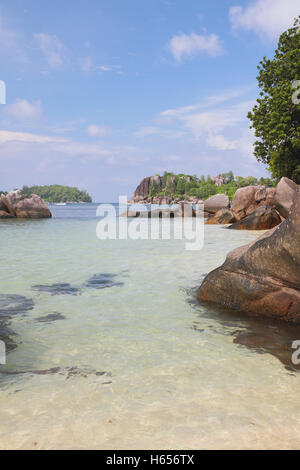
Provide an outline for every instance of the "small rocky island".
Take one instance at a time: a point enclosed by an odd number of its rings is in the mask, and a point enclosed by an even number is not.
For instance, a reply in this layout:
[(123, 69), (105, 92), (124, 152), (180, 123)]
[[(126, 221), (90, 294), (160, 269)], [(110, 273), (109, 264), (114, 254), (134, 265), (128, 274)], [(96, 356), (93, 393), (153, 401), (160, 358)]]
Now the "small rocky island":
[[(230, 172), (224, 175), (220, 175), (214, 178), (200, 179), (195, 176), (166, 174), (162, 177), (158, 175), (144, 178), (135, 191), (130, 202), (132, 204), (147, 204), (172, 205), (173, 207), (151, 211), (129, 210), (121, 216), (134, 217), (185, 217), (201, 215), (194, 207), (191, 211), (188, 207), (189, 204), (193, 206), (203, 204), (204, 208), (204, 216), (207, 220), (207, 224), (214, 224), (229, 225), (228, 229), (245, 230), (267, 230), (276, 227), (288, 217), (298, 185), (284, 176), (276, 186), (271, 186), (269, 180), (265, 179), (257, 180), (252, 177), (244, 178), (236, 177)], [(181, 190), (183, 194), (180, 199), (179, 194)], [(247, 182), (251, 182), (255, 184), (247, 185)], [(214, 194), (209, 197), (204, 197), (210, 194)], [(198, 196), (204, 196), (202, 200)], [(259, 184), (265, 182), (269, 184)]]
[(10, 191), (8, 194), (1, 194), (0, 199), (0, 219), (24, 218), (32, 219), (51, 218), (52, 216), (51, 212), (43, 200), (38, 195), (32, 194), (31, 197), (27, 197), (21, 190)]

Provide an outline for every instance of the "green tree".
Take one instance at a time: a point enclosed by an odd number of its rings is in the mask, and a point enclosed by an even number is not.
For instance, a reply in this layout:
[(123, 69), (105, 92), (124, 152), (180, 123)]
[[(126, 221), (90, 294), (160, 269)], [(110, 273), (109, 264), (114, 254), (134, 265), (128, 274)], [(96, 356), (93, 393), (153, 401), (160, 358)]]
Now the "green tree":
[(280, 36), (278, 47), (272, 60), (264, 57), (258, 66), (259, 74), (257, 78), (261, 91), (257, 103), (247, 117), (252, 121), (251, 128), (255, 128), (255, 135), (258, 139), (254, 145), (256, 158), (260, 161), (267, 164), (273, 177), (278, 179), (285, 175), (300, 184), (300, 106), (292, 97), (297, 95), (295, 88), (295, 82), (300, 79), (300, 15), (295, 21), (294, 26)]

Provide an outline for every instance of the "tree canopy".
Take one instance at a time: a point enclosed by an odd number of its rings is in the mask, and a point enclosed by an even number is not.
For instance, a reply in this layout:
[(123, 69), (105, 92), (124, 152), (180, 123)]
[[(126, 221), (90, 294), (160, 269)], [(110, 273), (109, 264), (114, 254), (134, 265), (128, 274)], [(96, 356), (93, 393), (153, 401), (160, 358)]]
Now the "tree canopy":
[(246, 177), (236, 176), (236, 178), (232, 171), (218, 175), (224, 178), (224, 184), (217, 186), (214, 181), (210, 176), (202, 176), (199, 178), (195, 175), (176, 174), (169, 172), (165, 172), (161, 179), (161, 186), (154, 181), (150, 187), (148, 197), (161, 196), (171, 196), (175, 199), (179, 198), (180, 199), (191, 196), (200, 199), (206, 199), (218, 193), (223, 193), (228, 195), (232, 199), (235, 193), (239, 188), (251, 185), (262, 185), (270, 187), (275, 186), (275, 180), (268, 178), (262, 178), (258, 179), (251, 176)]
[(248, 116), (252, 123), (251, 128), (255, 128), (255, 135), (258, 139), (254, 145), (254, 154), (258, 160), (267, 164), (273, 177), (279, 179), (283, 176), (289, 177), (300, 184), (300, 102), (298, 98), (300, 93), (300, 15), (295, 21), (294, 26), (280, 36), (278, 47), (272, 60), (264, 57), (258, 66), (259, 74), (257, 78), (260, 90), (260, 95), (255, 106)]
[(88, 193), (84, 190), (79, 190), (78, 188), (59, 185), (51, 185), (49, 186), (34, 186), (30, 187), (26, 186), (23, 186), (22, 191), (27, 197), (31, 197), (32, 194), (35, 194), (39, 196), (47, 202), (52, 203), (75, 202), (92, 202), (92, 199)]

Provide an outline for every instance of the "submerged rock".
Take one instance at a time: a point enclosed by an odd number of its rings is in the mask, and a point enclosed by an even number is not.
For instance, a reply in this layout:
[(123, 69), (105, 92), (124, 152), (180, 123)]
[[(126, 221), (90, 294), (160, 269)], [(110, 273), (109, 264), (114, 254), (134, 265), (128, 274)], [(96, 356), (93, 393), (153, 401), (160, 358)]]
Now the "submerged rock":
[(244, 230), (268, 230), (273, 228), (280, 224), (282, 220), (279, 214), (275, 209), (270, 206), (262, 206), (257, 209), (250, 215), (244, 218), (230, 226), (229, 229)]
[(71, 286), (70, 284), (66, 283), (54, 283), (56, 284), (48, 285), (36, 285), (32, 286), (33, 289), (41, 292), (45, 292), (49, 293), (53, 295), (62, 295), (66, 294), (71, 295), (76, 295), (79, 291), (80, 293), (80, 288)]
[(230, 252), (224, 264), (209, 274), (205, 279), (198, 292), (198, 301), (213, 302), (228, 308), (255, 315), (272, 317), (300, 324), (300, 191), (298, 190), (295, 196), (293, 205), (288, 219), (270, 232), (266, 233), (256, 241)]
[(107, 273), (103, 273), (101, 274), (96, 274), (89, 279), (85, 284), (85, 286), (89, 288), (100, 289), (108, 288), (113, 287), (119, 287), (125, 285), (123, 284), (125, 283), (116, 281), (117, 274)]
[(66, 318), (65, 316), (59, 313), (56, 312), (43, 316), (37, 318), (37, 321), (43, 323), (47, 323), (56, 321), (61, 320), (65, 320)]
[(32, 310), (34, 308), (34, 304), (32, 299), (28, 298), (18, 295), (4, 294), (0, 294), (0, 318), (10, 318), (18, 314), (23, 314), (28, 311)]

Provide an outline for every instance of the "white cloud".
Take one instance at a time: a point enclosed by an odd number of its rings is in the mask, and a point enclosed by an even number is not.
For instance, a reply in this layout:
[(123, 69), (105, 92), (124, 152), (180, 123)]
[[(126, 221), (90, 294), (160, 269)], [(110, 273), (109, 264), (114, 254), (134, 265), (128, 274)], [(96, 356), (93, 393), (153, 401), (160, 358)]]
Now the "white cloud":
[(249, 31), (251, 30), (272, 40), (277, 38), (280, 34), (293, 25), (295, 17), (300, 14), (300, 7), (299, 0), (256, 0), (249, 4), (247, 7), (237, 6), (230, 8), (229, 15), (233, 28), (241, 28)]
[(215, 148), (219, 150), (233, 150), (237, 148), (238, 142), (235, 140), (231, 141), (227, 140), (226, 139), (224, 135), (210, 134), (207, 137), (207, 142), (210, 147)]
[(253, 85), (233, 90), (225, 90), (221, 93), (205, 97), (202, 101), (191, 105), (165, 110), (154, 120), (155, 124), (141, 129), (135, 134), (139, 137), (158, 136), (172, 140), (178, 146), (174, 140), (176, 136), (180, 136), (180, 146), (184, 145), (199, 149), (201, 153), (207, 152), (211, 159), (215, 158), (211, 151), (223, 152), (222, 157), (216, 157), (216, 161), (223, 164), (224, 151), (231, 160), (235, 158), (245, 160), (241, 165), (247, 165), (251, 162), (255, 162), (253, 155), (254, 134), (249, 131), (249, 123), (246, 116), (248, 112), (253, 106), (255, 100), (245, 98), (253, 89)]
[(88, 125), (87, 133), (92, 137), (104, 137), (108, 136), (111, 132), (111, 131), (112, 130), (107, 127), (101, 125), (97, 125), (93, 124), (89, 126)]
[(107, 65), (100, 65), (102, 66), (97, 66), (96, 69), (104, 72), (112, 71), (112, 67)]
[(41, 103), (42, 102), (38, 101), (31, 103), (26, 100), (17, 100), (17, 101), (5, 107), (4, 111), (6, 115), (20, 121), (29, 120), (33, 120), (41, 118), (43, 113)]
[(162, 127), (156, 126), (147, 126), (143, 127), (138, 131), (134, 134), (138, 137), (147, 137), (156, 135), (158, 136), (162, 136), (170, 138), (176, 138), (181, 137), (185, 134), (182, 131), (178, 130), (177, 131), (173, 130), (163, 129)]
[(119, 75), (123, 75), (124, 73), (121, 69), (121, 65), (96, 65), (93, 57), (89, 55), (81, 59), (80, 60), (80, 67), (82, 71), (86, 72), (95, 71), (104, 73), (108, 72), (112, 72), (117, 74)]
[(3, 144), (9, 142), (16, 142), (39, 143), (50, 143), (67, 142), (67, 140), (63, 138), (51, 137), (34, 134), (28, 133), (18, 132), (4, 131), (0, 131), (0, 144)]
[(56, 68), (60, 67), (63, 63), (63, 45), (61, 41), (55, 36), (48, 35), (43, 33), (33, 35), (38, 42), (39, 46), (41, 50), (45, 56), (48, 63), (52, 68)]
[(211, 56), (216, 56), (222, 54), (222, 45), (220, 40), (218, 36), (214, 34), (207, 34), (199, 35), (195, 33), (188, 35), (182, 33), (175, 36), (170, 40), (169, 44), (169, 48), (173, 56), (178, 63), (182, 62), (183, 58), (190, 58), (200, 53), (206, 53)]

